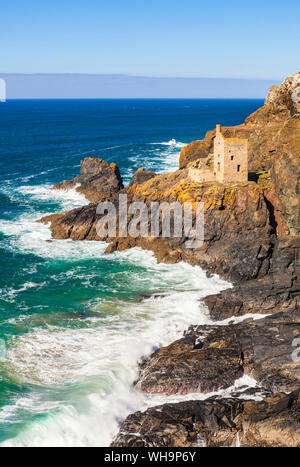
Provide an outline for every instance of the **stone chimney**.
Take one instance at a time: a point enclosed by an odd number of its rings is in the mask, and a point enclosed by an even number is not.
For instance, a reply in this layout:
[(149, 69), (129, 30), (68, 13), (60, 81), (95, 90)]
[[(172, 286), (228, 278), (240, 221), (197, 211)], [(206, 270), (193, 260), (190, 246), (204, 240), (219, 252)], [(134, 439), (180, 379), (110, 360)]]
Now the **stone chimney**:
[(216, 135), (220, 134), (221, 132), (221, 126), (222, 125), (218, 124), (216, 126)]

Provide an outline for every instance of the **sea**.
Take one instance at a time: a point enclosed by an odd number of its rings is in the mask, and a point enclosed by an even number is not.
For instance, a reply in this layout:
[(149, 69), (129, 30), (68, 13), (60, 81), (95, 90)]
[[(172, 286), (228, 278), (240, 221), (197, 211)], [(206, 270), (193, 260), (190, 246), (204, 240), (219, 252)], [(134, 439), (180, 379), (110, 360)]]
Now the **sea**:
[(121, 423), (128, 414), (166, 401), (168, 397), (142, 394), (132, 385), (138, 375), (138, 362), (157, 348), (179, 338), (189, 325), (212, 322), (200, 298), (232, 286), (216, 275), (207, 276), (201, 268), (182, 263), (174, 265), (158, 264), (152, 253), (137, 249), (106, 255), (104, 243), (91, 241), (52, 240), (48, 226), (36, 222), (41, 216), (64, 211), (87, 204), (85, 197), (75, 191), (52, 191), (51, 185), (78, 176), (81, 161), (86, 157), (98, 157), (118, 164), (125, 184), (129, 183), (132, 176), (139, 167), (162, 173), (177, 170), (181, 147), (202, 137), (218, 123), (225, 125), (237, 125), (263, 104), (263, 100), (171, 99), (142, 100), (126, 99), (122, 100), (10, 100), (0, 104), (0, 446), (109, 446)]

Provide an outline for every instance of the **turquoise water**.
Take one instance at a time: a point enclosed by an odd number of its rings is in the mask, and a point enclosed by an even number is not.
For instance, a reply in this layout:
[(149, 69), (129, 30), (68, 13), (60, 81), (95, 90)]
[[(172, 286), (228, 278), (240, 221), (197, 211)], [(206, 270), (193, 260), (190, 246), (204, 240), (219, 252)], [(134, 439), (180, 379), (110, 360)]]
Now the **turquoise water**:
[[(105, 245), (99, 242), (51, 241), (48, 227), (35, 222), (44, 215), (86, 204), (85, 198), (74, 191), (64, 192), (50, 190), (52, 184), (78, 175), (81, 158), (95, 155), (118, 163), (126, 183), (139, 166), (160, 172), (177, 168), (181, 146), (201, 137), (218, 122), (227, 125), (238, 124), (250, 113), (261, 105), (262, 101), (170, 100), (86, 101), (10, 101), (0, 105), (0, 208), (0, 441), (3, 445), (38, 446), (42, 445), (71, 446), (108, 445), (117, 430), (119, 422), (131, 411), (146, 407), (147, 398), (130, 387), (137, 375), (137, 361), (156, 347), (171, 342), (189, 325), (209, 321), (205, 310), (199, 303), (199, 298), (229, 286), (217, 277), (207, 278), (203, 270), (183, 264), (173, 265), (158, 265), (150, 253), (135, 249), (121, 254), (104, 255)], [(178, 141), (176, 148), (167, 143), (172, 137)]]

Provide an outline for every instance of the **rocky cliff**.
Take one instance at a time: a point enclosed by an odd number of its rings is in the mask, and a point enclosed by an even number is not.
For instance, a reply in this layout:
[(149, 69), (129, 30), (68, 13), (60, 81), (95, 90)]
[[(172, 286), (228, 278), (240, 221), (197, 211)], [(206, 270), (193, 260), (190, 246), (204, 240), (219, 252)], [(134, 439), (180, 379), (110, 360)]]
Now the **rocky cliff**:
[[(263, 107), (259, 109), (247, 118), (244, 124), (234, 127), (223, 127), (222, 130), (225, 137), (240, 137), (249, 139), (249, 170), (254, 173), (271, 170), (271, 181), (269, 190), (265, 193), (273, 207), (278, 226), (279, 233), (285, 233), (293, 235), (299, 235), (299, 192), (300, 126), (300, 71), (284, 81), (280, 86), (272, 86)], [(182, 149), (180, 157), (180, 168), (188, 167), (189, 163), (198, 159), (208, 157), (213, 151), (213, 141), (216, 131), (209, 131), (203, 140), (194, 142)]]
[[(98, 159), (84, 159), (80, 175), (73, 180), (55, 186), (60, 189), (76, 186), (93, 203), (65, 213), (48, 216), (40, 221), (49, 223), (54, 239), (101, 240), (108, 242), (107, 252), (118, 251), (137, 246), (154, 251), (158, 261), (173, 262), (183, 260), (202, 267), (209, 273), (216, 272), (233, 283), (234, 287), (223, 292), (204, 298), (212, 319), (217, 321), (251, 313), (269, 315), (257, 321), (247, 320), (226, 326), (215, 325), (188, 329), (182, 339), (156, 352), (141, 364), (137, 385), (141, 390), (154, 393), (181, 394), (200, 391), (206, 393), (230, 387), (236, 379), (244, 375), (255, 377), (260, 388), (269, 398), (260, 403), (243, 401), (236, 396), (229, 400), (213, 399), (176, 404), (169, 404), (130, 416), (124, 423), (113, 445), (152, 446), (170, 446), (219, 445), (233, 445), (238, 436), (242, 445), (300, 445), (299, 409), (300, 359), (294, 346), (300, 341), (299, 295), (300, 291), (299, 250), (300, 245), (299, 228), (300, 93), (300, 72), (286, 79), (279, 87), (272, 87), (266, 99), (265, 105), (247, 118), (244, 124), (223, 130), (225, 136), (249, 137), (249, 182), (224, 185), (217, 183), (196, 183), (188, 177), (188, 165), (197, 160), (209, 160), (213, 147), (214, 131), (208, 132), (204, 140), (194, 142), (182, 149), (179, 170), (169, 174), (158, 175), (140, 169), (125, 190), (117, 167)], [(127, 193), (128, 201), (142, 201), (149, 205), (153, 201), (204, 202), (205, 232), (203, 246), (192, 249), (187, 248), (188, 237), (168, 238), (98, 237), (96, 226), (101, 216), (96, 213), (97, 201), (112, 200), (118, 209), (118, 196)], [(245, 426), (250, 429), (245, 436)]]
[(53, 189), (60, 190), (74, 188), (79, 192), (85, 195), (88, 200), (95, 203), (106, 200), (113, 200), (115, 194), (119, 192), (123, 188), (123, 184), (118, 167), (115, 163), (111, 163), (110, 165), (101, 159), (88, 157), (81, 162), (80, 175), (71, 180), (54, 185)]
[(245, 375), (255, 378), (259, 386), (273, 392), (289, 392), (297, 390), (300, 386), (300, 364), (291, 358), (293, 350), (292, 342), (300, 342), (300, 310), (296, 306), (289, 311), (279, 313), (257, 320), (248, 319), (236, 324), (204, 326), (191, 326), (185, 333), (184, 337), (168, 346), (157, 350), (140, 365), (140, 376), (137, 384), (144, 392), (169, 394), (208, 393), (229, 388), (236, 380)]

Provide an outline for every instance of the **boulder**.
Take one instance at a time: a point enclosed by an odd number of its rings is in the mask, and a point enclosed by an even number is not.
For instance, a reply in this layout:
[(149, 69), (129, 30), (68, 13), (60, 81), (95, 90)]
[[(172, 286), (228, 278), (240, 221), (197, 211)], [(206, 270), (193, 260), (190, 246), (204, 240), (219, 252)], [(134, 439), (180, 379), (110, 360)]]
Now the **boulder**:
[(155, 177), (157, 174), (154, 172), (145, 170), (144, 168), (139, 168), (133, 176), (129, 184), (129, 188), (130, 187), (137, 184), (142, 184), (150, 179)]

